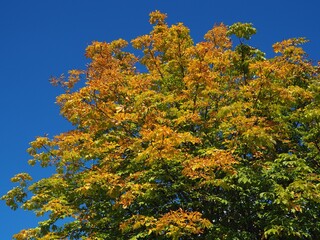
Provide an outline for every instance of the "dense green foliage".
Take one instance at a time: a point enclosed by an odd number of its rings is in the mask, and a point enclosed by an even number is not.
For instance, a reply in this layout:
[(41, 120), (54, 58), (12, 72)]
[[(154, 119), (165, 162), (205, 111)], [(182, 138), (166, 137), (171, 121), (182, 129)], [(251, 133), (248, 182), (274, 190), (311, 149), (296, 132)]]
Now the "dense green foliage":
[[(319, 67), (312, 64), (300, 45), (306, 42), (304, 38), (290, 39), (274, 44), (275, 57), (266, 60), (265, 54), (247, 43), (256, 31), (251, 24), (237, 23), (229, 27), (222, 24), (214, 26), (205, 36), (205, 41), (194, 44), (186, 27), (182, 24), (167, 26), (164, 14), (156, 11), (149, 15), (153, 29), (150, 33), (132, 40), (132, 46), (142, 52), (142, 58), (124, 50), (128, 43), (121, 39), (110, 43), (94, 42), (86, 49), (86, 55), (91, 61), (87, 70), (71, 70), (68, 79), (53, 79), (52, 83), (66, 87), (66, 92), (57, 98), (63, 116), (74, 125), (74, 129), (51, 138), (41, 136), (35, 140), (28, 151), (32, 157), (31, 166), (38, 163), (43, 167), (54, 166), (56, 174), (29, 185), (31, 178), (27, 173), (17, 174), (12, 181), (21, 183), (2, 197), (12, 209), (20, 206), (39, 215), (48, 214), (48, 219), (33, 229), (23, 230), (14, 237), (18, 239), (183, 239), (315, 239), (320, 236), (320, 92)], [(73, 89), (75, 83), (85, 78), (85, 86), (79, 89)], [(139, 72), (137, 63), (144, 65), (147, 71)], [(231, 37), (238, 41), (238, 45), (232, 44)]]

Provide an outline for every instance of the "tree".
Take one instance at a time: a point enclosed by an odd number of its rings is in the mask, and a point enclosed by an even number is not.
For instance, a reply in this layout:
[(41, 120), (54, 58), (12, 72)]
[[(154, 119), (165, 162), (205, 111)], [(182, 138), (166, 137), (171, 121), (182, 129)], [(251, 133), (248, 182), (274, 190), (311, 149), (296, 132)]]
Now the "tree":
[[(18, 174), (11, 180), (20, 184), (2, 197), (11, 208), (23, 208), (48, 217), (35, 228), (24, 230), (15, 235), (16, 239), (262, 239), (316, 239), (320, 234), (320, 94), (319, 67), (312, 64), (300, 45), (307, 41), (303, 38), (288, 39), (273, 45), (276, 56), (266, 60), (264, 53), (247, 43), (257, 30), (249, 23), (237, 23), (229, 27), (223, 24), (215, 25), (205, 36), (205, 41), (194, 44), (187, 28), (181, 23), (170, 26), (165, 21), (166, 15), (157, 11), (150, 13), (151, 32), (132, 40), (132, 46), (143, 53), (141, 58), (125, 50), (128, 43), (121, 39), (108, 43), (95, 41), (85, 50), (90, 62), (86, 70), (71, 70), (67, 79), (59, 78), (52, 79), (52, 84), (64, 86), (66, 92), (56, 98), (63, 116), (74, 125), (74, 129), (51, 138), (39, 137), (31, 143), (28, 151), (32, 158), (28, 163), (55, 168), (56, 173), (35, 183), (27, 173)], [(77, 89), (73, 85), (85, 79), (85, 86)], [(232, 43), (231, 38), (240, 43), (235, 47)]]

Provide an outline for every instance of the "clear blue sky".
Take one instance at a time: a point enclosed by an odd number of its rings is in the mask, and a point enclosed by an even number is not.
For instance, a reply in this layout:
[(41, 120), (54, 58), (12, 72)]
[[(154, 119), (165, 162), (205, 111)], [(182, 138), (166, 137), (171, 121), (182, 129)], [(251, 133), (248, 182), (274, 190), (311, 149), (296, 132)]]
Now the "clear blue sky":
[[(223, 22), (228, 25), (239, 21), (253, 23), (258, 31), (251, 44), (272, 56), (272, 44), (287, 38), (305, 36), (311, 41), (305, 48), (310, 57), (316, 61), (320, 59), (320, 27), (319, 10), (320, 4), (317, 0), (293, 1), (270, 0), (266, 1), (248, 0), (231, 0), (227, 1), (203, 0), (124, 0), (120, 1), (96, 0), (2, 0), (0, 10), (0, 81), (1, 85), (0, 103), (1, 111), (0, 124), (2, 128), (0, 141), (1, 157), (1, 176), (0, 195), (4, 194), (13, 186), (9, 180), (14, 174), (21, 172), (30, 172), (35, 179), (48, 176), (50, 171), (36, 167), (32, 168), (27, 165), (29, 158), (25, 151), (28, 147), (28, 143), (36, 136), (47, 134), (51, 136), (70, 129), (70, 125), (60, 116), (58, 107), (54, 104), (56, 96), (63, 91), (51, 86), (47, 80), (52, 76), (57, 76), (71, 69), (79, 68), (84, 69), (87, 62), (84, 56), (84, 49), (92, 40), (109, 41), (120, 38), (130, 40), (151, 30), (148, 20), (148, 14), (152, 11), (157, 9), (168, 14), (168, 23), (184, 22), (191, 30), (191, 34), (196, 42), (202, 40), (205, 33), (216, 23)], [(12, 211), (1, 200), (0, 205), (0, 239), (6, 240), (21, 229), (35, 226), (39, 220), (33, 214), (22, 210)]]

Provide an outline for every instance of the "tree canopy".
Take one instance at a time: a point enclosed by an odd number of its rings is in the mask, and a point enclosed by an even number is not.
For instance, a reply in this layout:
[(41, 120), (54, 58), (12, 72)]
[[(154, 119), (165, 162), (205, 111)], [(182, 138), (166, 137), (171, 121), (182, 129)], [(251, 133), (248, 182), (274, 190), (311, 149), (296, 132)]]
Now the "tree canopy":
[[(250, 23), (236, 23), (230, 26), (219, 23), (206, 33), (202, 42), (194, 43), (187, 27), (180, 23), (169, 26), (163, 13), (157, 11), (150, 13), (151, 32), (131, 41), (131, 47), (123, 38), (110, 43), (94, 41), (86, 50), (86, 57), (91, 60), (86, 70), (71, 70), (67, 78), (53, 78), (51, 83), (65, 87), (65, 93), (56, 98), (62, 114), (75, 127), (71, 130), (52, 137), (38, 137), (31, 143), (28, 151), (32, 158), (28, 164), (55, 168), (55, 173), (34, 183), (28, 173), (20, 173), (10, 179), (18, 185), (1, 198), (12, 208), (21, 207), (47, 218), (34, 228), (22, 230), (13, 237), (18, 239), (174, 239), (316, 239), (320, 234), (320, 93), (319, 66), (310, 61), (301, 46), (307, 40), (303, 38), (288, 39), (273, 45), (275, 56), (267, 59), (262, 51), (248, 44), (256, 30)], [(81, 88), (75, 85), (79, 80), (85, 82)]]

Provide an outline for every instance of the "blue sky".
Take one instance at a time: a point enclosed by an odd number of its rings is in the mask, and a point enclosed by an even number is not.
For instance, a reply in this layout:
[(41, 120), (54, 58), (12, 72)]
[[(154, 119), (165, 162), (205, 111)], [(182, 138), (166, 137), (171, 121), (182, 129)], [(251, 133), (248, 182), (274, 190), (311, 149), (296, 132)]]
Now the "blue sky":
[[(57, 76), (71, 69), (84, 69), (87, 61), (84, 55), (84, 48), (94, 40), (107, 41), (122, 38), (129, 41), (137, 36), (147, 33), (151, 30), (148, 20), (148, 14), (152, 11), (157, 9), (168, 14), (168, 23), (182, 22), (191, 29), (191, 34), (196, 42), (201, 41), (205, 33), (216, 23), (223, 22), (228, 25), (239, 21), (253, 23), (259, 32), (253, 38), (250, 44), (267, 53), (267, 57), (272, 56), (272, 44), (287, 38), (304, 36), (311, 41), (304, 47), (311, 59), (316, 61), (320, 60), (320, 22), (318, 12), (320, 3), (316, 0), (292, 1), (271, 0), (267, 1), (247, 0), (236, 1), (232, 0), (227, 1), (203, 0), (124, 0), (120, 1), (94, 0), (27, 0), (2, 1), (0, 9), (0, 81), (1, 85), (0, 103), (1, 111), (0, 124), (2, 128), (0, 142), (1, 155), (0, 186), (0, 195), (4, 194), (13, 186), (9, 180), (14, 174), (22, 172), (30, 172), (35, 179), (48, 176), (51, 171), (37, 167), (30, 168), (27, 163), (29, 156), (25, 153), (29, 142), (37, 136), (47, 134), (51, 136), (72, 128), (59, 114), (58, 106), (54, 104), (56, 96), (63, 91), (50, 85), (48, 79), (52, 76)], [(21, 229), (35, 226), (39, 220), (33, 214), (22, 210), (12, 211), (1, 200), (0, 205), (0, 239), (7, 240)]]

